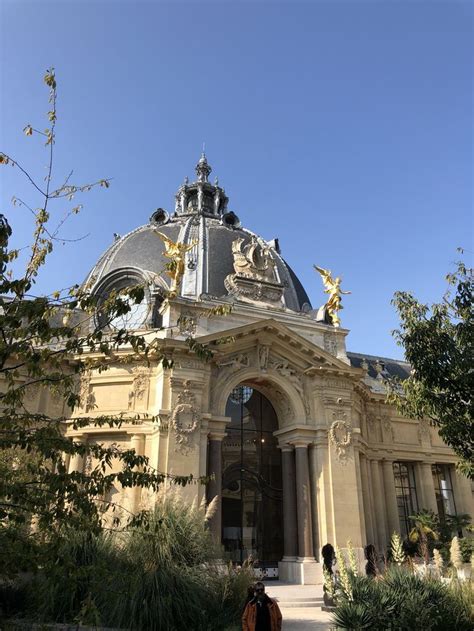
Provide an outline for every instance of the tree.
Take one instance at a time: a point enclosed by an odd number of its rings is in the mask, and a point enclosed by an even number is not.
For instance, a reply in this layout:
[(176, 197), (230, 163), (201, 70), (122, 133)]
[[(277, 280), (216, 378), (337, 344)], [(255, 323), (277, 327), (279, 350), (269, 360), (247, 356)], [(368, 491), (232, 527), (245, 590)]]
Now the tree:
[[(86, 372), (107, 370), (111, 366), (136, 360), (160, 363), (167, 369), (173, 364), (162, 351), (159, 338), (155, 334), (142, 335), (123, 329), (117, 331), (107, 326), (115, 318), (126, 313), (143, 300), (145, 288), (141, 283), (100, 298), (91, 293), (91, 285), (78, 285), (47, 295), (35, 295), (35, 283), (56, 243), (64, 240), (60, 231), (66, 220), (83, 208), (74, 199), (94, 187), (109, 188), (110, 179), (101, 179), (91, 184), (72, 184), (72, 172), (57, 186), (53, 172), (57, 117), (57, 83), (53, 68), (47, 70), (43, 80), (49, 89), (49, 128), (42, 132), (29, 124), (23, 129), (26, 135), (44, 139), (48, 157), (47, 177), (41, 184), (13, 157), (0, 151), (0, 165), (16, 168), (23, 174), (40, 200), (38, 207), (18, 198), (12, 198), (15, 205), (30, 212), (34, 219), (33, 239), (27, 255), (8, 246), (13, 232), (5, 216), (0, 215), (0, 548), (3, 552), (1, 566), (5, 569), (18, 569), (18, 560), (8, 555), (32, 543), (30, 524), (33, 517), (36, 531), (47, 537), (67, 526), (99, 531), (104, 510), (113, 504), (106, 497), (116, 482), (123, 487), (142, 486), (156, 491), (167, 476), (176, 484), (187, 484), (192, 476), (169, 476), (152, 468), (147, 458), (129, 450), (93, 443), (85, 445), (65, 436), (64, 425), (68, 420), (74, 429), (96, 426), (120, 427), (123, 422), (141, 422), (141, 418), (126, 419), (126, 414), (93, 418), (87, 415), (70, 420), (70, 414), (81, 402), (80, 379)], [(27, 394), (38, 388), (60, 401), (63, 411), (54, 416), (31, 411)], [(92, 456), (94, 465), (91, 471), (69, 473), (65, 457)], [(207, 359), (212, 353), (191, 337), (187, 343), (200, 358)], [(59, 204), (63, 213), (53, 228), (54, 206)], [(115, 462), (114, 473), (110, 467)]]
[(398, 344), (404, 348), (406, 360), (412, 365), (411, 375), (401, 383), (394, 384), (390, 391), (389, 400), (396, 404), (401, 413), (415, 419), (429, 419), (433, 425), (439, 428), (439, 434), (461, 459), (460, 468), (470, 478), (474, 478), (474, 438), (473, 407), (474, 377), (473, 360), (474, 328), (473, 297), (474, 280), (473, 269), (469, 269), (460, 261), (455, 272), (447, 275), (448, 289), (441, 303), (431, 305), (421, 304), (410, 292), (397, 292), (392, 302), (397, 310), (400, 318), (400, 329), (394, 332)]

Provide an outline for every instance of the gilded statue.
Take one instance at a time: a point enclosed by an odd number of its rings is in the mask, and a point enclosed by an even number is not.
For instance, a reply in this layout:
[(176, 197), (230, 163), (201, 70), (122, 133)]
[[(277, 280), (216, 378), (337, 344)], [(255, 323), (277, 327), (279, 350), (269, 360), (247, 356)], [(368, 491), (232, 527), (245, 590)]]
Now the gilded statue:
[(343, 291), (340, 286), (342, 280), (340, 276), (334, 279), (330, 270), (326, 270), (315, 265), (314, 268), (318, 271), (322, 278), (325, 289), (324, 288), (325, 293), (329, 294), (329, 297), (325, 305), (326, 311), (332, 322), (335, 327), (340, 327), (340, 321), (338, 313), (343, 308), (341, 304), (341, 294), (351, 294), (351, 291)]
[(172, 280), (171, 290), (169, 295), (172, 297), (176, 296), (181, 284), (181, 282), (185, 269), (185, 254), (189, 251), (196, 245), (195, 241), (188, 244), (181, 242), (174, 242), (161, 232), (155, 231), (157, 235), (162, 241), (166, 247), (164, 254), (168, 259), (170, 259), (166, 266), (167, 273)]

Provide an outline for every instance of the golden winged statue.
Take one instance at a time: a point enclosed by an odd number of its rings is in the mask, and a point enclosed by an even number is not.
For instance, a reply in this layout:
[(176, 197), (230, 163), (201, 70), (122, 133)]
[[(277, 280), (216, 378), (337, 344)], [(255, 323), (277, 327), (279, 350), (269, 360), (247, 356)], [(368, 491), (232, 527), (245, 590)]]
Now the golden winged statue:
[(351, 294), (351, 291), (343, 291), (340, 286), (342, 280), (340, 276), (333, 279), (331, 271), (314, 265), (314, 268), (318, 271), (322, 278), (325, 289), (324, 288), (325, 293), (329, 294), (329, 297), (325, 305), (326, 311), (335, 327), (340, 327), (340, 321), (338, 313), (343, 308), (341, 304), (341, 294)]
[(188, 244), (181, 242), (175, 242), (159, 231), (154, 231), (162, 241), (166, 247), (164, 254), (168, 259), (170, 259), (166, 266), (167, 273), (172, 280), (170, 295), (171, 298), (177, 295), (185, 269), (185, 254), (189, 251), (196, 245), (195, 241)]

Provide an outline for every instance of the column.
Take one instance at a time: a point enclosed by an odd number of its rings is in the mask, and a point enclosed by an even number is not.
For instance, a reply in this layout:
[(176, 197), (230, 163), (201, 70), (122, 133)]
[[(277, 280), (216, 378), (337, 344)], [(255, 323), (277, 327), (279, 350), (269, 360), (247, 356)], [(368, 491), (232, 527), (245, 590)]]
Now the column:
[(361, 478), (363, 498), (363, 503), (365, 515), (366, 533), (366, 544), (375, 544), (375, 538), (373, 522), (373, 510), (371, 500), (371, 496), (369, 488), (367, 465), (367, 460), (365, 456), (359, 453), (360, 462)]
[(295, 445), (296, 475), (296, 490), (297, 506), (298, 528), (298, 557), (301, 559), (314, 559), (312, 541), (311, 503), (310, 496), (309, 466), (308, 461), (308, 443), (298, 442)]
[(295, 560), (298, 553), (298, 535), (296, 515), (296, 481), (295, 458), (293, 447), (290, 445), (285, 445), (281, 447), (282, 457), (283, 506), (284, 551), (284, 555), (283, 560)]
[[(133, 486), (126, 489), (126, 496), (127, 500), (126, 502), (128, 511), (134, 514), (138, 511), (140, 496), (141, 492), (141, 488), (137, 486)], [(133, 449), (137, 455), (143, 455), (143, 452), (145, 437), (143, 434), (132, 434), (130, 442), (130, 449)]]
[(375, 526), (377, 534), (379, 552), (385, 552), (386, 540), (386, 529), (385, 506), (380, 473), (379, 461), (373, 459), (371, 463), (373, 492), (374, 496), (374, 509)]
[[(75, 471), (83, 473), (84, 465), (84, 455), (77, 453), (70, 455), (69, 462), (69, 472), (71, 473)], [(85, 443), (87, 437), (81, 434), (76, 436), (72, 439), (74, 443)]]
[(433, 511), (436, 514), (438, 514), (438, 510), (434, 485), (431, 463), (427, 462), (423, 462), (419, 464), (421, 488), (422, 504), (421, 508)]
[(400, 527), (397, 500), (393, 467), (393, 462), (389, 460), (384, 460), (382, 464), (383, 472), (383, 480), (387, 513), (388, 534), (390, 538), (394, 532), (400, 533)]
[(451, 470), (451, 475), (453, 486), (454, 497), (456, 508), (458, 514), (468, 514), (474, 517), (474, 511), (472, 489), (472, 485), (471, 481), (461, 473), (456, 470), (453, 464)]
[(208, 504), (217, 496), (217, 505), (215, 513), (210, 522), (210, 529), (216, 540), (221, 541), (222, 529), (222, 444), (223, 436), (218, 436), (210, 434), (209, 439), (209, 456), (208, 475), (215, 476), (209, 481), (207, 491), (207, 498)]

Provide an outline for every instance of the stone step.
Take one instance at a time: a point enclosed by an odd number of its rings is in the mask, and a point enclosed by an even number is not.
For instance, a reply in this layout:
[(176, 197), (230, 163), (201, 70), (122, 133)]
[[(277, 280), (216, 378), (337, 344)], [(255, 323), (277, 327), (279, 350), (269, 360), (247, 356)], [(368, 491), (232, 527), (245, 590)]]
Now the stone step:
[(309, 601), (305, 602), (278, 602), (280, 609), (298, 608), (299, 609), (316, 608), (320, 608), (323, 606), (323, 602), (315, 601)]

